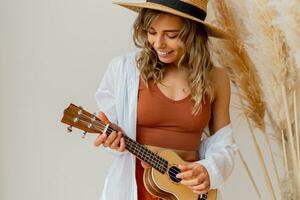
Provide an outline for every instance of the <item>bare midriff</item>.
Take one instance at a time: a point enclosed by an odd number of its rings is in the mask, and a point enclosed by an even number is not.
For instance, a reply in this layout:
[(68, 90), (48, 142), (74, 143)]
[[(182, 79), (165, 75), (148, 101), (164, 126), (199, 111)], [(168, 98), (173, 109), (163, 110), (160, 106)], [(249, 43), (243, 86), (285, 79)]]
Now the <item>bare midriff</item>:
[(199, 156), (199, 152), (194, 150), (189, 151), (185, 150), (172, 149), (159, 147), (154, 146), (146, 145), (147, 148), (152, 151), (156, 153), (157, 153), (164, 150), (170, 150), (176, 153), (179, 157), (185, 161), (190, 162), (196, 161), (200, 159)]

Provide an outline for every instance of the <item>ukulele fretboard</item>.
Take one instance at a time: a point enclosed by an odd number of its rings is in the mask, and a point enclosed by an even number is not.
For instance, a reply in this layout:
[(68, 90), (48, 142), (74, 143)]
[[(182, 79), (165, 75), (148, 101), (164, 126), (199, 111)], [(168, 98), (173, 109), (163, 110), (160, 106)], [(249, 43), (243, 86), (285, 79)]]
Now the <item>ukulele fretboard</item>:
[[(141, 160), (147, 163), (160, 172), (164, 174), (167, 171), (168, 167), (168, 161), (157, 155), (156, 154), (137, 142), (132, 139), (126, 135), (124, 135), (125, 144), (125, 148), (134, 155)], [(110, 127), (109, 127), (107, 131), (108, 136), (114, 129)]]

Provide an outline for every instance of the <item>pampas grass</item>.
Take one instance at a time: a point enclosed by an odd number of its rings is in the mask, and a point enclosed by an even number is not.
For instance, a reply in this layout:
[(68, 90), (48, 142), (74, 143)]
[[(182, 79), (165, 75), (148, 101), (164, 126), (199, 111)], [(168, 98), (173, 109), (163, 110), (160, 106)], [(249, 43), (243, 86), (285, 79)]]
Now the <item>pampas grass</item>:
[[(262, 94), (259, 77), (257, 76), (257, 72), (242, 44), (242, 38), (241, 34), (246, 34), (233, 14), (234, 12), (230, 11), (225, 2), (221, 0), (211, 2), (215, 12), (215, 17), (218, 23), (218, 25), (225, 29), (226, 28), (231, 37), (228, 41), (217, 42), (217, 45), (213, 46), (213, 55), (216, 54), (215, 59), (217, 58), (219, 63), (228, 70), (232, 81), (237, 88), (243, 111), (250, 126), (251, 134), (260, 163), (264, 173), (265, 180), (272, 198), (275, 199), (275, 194), (260, 148), (256, 140), (252, 126), (265, 131), (264, 116), (265, 108), (265, 104), (262, 99)], [(254, 186), (259, 196), (260, 196), (255, 183), (253, 183)], [(277, 170), (273, 161), (274, 169), (277, 175)], [(250, 173), (248, 172), (252, 182), (254, 181)], [(247, 168), (247, 165), (243, 165)]]
[(254, 179), (253, 175), (252, 175), (250, 170), (243, 156), (239, 150), (238, 149), (238, 154), (243, 164), (243, 167), (244, 165), (246, 171), (249, 176), (251, 182), (256, 192), (258, 197), (260, 198), (258, 199), (261, 199), (261, 195), (257, 186)]
[[(228, 70), (232, 81), (237, 88), (243, 111), (247, 120), (252, 125), (251, 129), (253, 140), (256, 146), (257, 154), (264, 169), (266, 170), (259, 146), (256, 141), (252, 127), (259, 128), (264, 134), (272, 160), (273, 165), (277, 178), (280, 183), (269, 140), (265, 131), (264, 112), (266, 108), (269, 119), (273, 127), (271, 127), (277, 138), (282, 138), (281, 142), (284, 156), (283, 158), (286, 174), (282, 186), (282, 197), (285, 199), (300, 199), (300, 156), (297, 99), (295, 90), (297, 77), (297, 67), (300, 72), (300, 0), (246, 0), (242, 1), (236, 0), (227, 0), (226, 3), (221, 0), (214, 0), (213, 6), (218, 24), (230, 34), (231, 38), (226, 42), (218, 42), (214, 47), (214, 58), (218, 58), (218, 62)], [(266, 182), (273, 199), (276, 199), (271, 183), (269, 181), (268, 173), (265, 170)], [(264, 105), (264, 101), (269, 103)]]
[(298, 165), (300, 165), (299, 161), (300, 163), (300, 153), (299, 136), (300, 132), (299, 134), (298, 122), (297, 103), (297, 95), (296, 88), (293, 92), (293, 97), (294, 113), (294, 122), (295, 126), (296, 142), (296, 150), (297, 154), (298, 168), (300, 171), (300, 166)]
[(262, 93), (260, 84), (261, 82), (258, 76), (255, 67), (252, 62), (244, 48), (242, 44), (242, 36), (239, 34), (243, 32), (242, 27), (238, 26), (237, 20), (227, 6), (225, 2), (218, 0), (212, 1), (212, 3), (218, 24), (228, 32), (231, 37), (228, 41), (221, 41), (215, 42), (216, 46), (213, 46), (213, 55), (216, 54), (215, 58), (229, 73), (231, 79), (234, 84), (239, 88), (240, 92), (239, 94), (244, 104), (243, 110), (245, 114), (250, 120), (252, 125), (257, 128), (264, 130), (265, 128), (264, 120), (265, 110), (265, 104), (262, 98)]
[[(273, 126), (278, 126), (279, 129), (283, 129), (287, 128), (285, 123), (286, 117), (284, 109), (281, 109), (283, 104), (281, 88), (282, 84), (286, 88), (288, 97), (290, 96), (291, 92), (294, 87), (296, 78), (296, 70), (292, 64), (290, 58), (287, 45), (283, 34), (279, 29), (272, 25), (273, 24), (273, 20), (276, 16), (276, 11), (271, 8), (267, 0), (247, 0), (247, 5), (250, 16), (245, 23), (248, 30), (253, 30), (251, 35), (246, 39), (245, 44), (248, 52), (257, 69), (262, 81), (262, 84), (266, 102), (268, 102), (267, 109), (274, 122)], [(288, 98), (288, 107), (291, 111), (291, 99)]]
[[(267, 134), (265, 132), (264, 112), (266, 107), (268, 116), (272, 126), (272, 129), (281, 140), (284, 158), (283, 159), (286, 175), (282, 182), (282, 197), (285, 199), (300, 199), (300, 163), (299, 136), (297, 102), (297, 94), (295, 91), (297, 76), (297, 67), (300, 72), (300, 0), (245, 0), (241, 1), (237, 0), (227, 0), (226, 3), (221, 0), (214, 0), (213, 5), (217, 20), (220, 25), (230, 33), (231, 37), (228, 42), (217, 42), (218, 46), (214, 46), (214, 52), (218, 58), (218, 62), (227, 69), (234, 84), (237, 88), (243, 110), (247, 120), (252, 125), (251, 129), (252, 135), (260, 162), (264, 165), (260, 149), (256, 141), (253, 131), (253, 127), (259, 128), (264, 134), (271, 156), (277, 179), (279, 180), (277, 171)], [(273, 199), (276, 199), (272, 186), (268, 179), (268, 174), (265, 170), (266, 182)]]
[(284, 35), (286, 39), (286, 41), (290, 49), (290, 54), (291, 54), (296, 66), (300, 69), (300, 13), (300, 1), (294, 0), (288, 0), (290, 1), (282, 0), (270, 0), (270, 4), (277, 12), (277, 16), (274, 18), (273, 23), (276, 27), (281, 30)]
[[(293, 91), (295, 90), (297, 74), (295, 62), (297, 56), (290, 56), (299, 50), (297, 44), (288, 44), (291, 43), (298, 43), (299, 36), (295, 35), (295, 31), (290, 30), (288, 31), (285, 30), (287, 24), (283, 25), (289, 21), (286, 19), (294, 19), (290, 16), (295, 12), (286, 13), (282, 13), (282, 10), (275, 10), (274, 7), (275, 3), (278, 9), (279, 1), (273, 1), (261, 0), (247, 0), (251, 18), (247, 21), (248, 29), (256, 30), (256, 32), (246, 41), (247, 49), (259, 72), (260, 76), (264, 76), (263, 83), (263, 90), (265, 94), (266, 100), (268, 102), (267, 109), (274, 122), (273, 125), (286, 133), (283, 143), (287, 144), (289, 154), (284, 154), (284, 159), (287, 160), (287, 156), (290, 156), (291, 166), (287, 169), (291, 169), (294, 189), (289, 188), (290, 194), (284, 194), (283, 197), (289, 196), (293, 199), (297, 199), (300, 197), (297, 191), (299, 190), (300, 184), (298, 165), (299, 161), (297, 158), (294, 136), (298, 134), (293, 133), (292, 126), (293, 122), (295, 122), (293, 108)], [(290, 20), (297, 28), (297, 18), (293, 18), (296, 20)], [(291, 3), (286, 1), (283, 3), (292, 5), (299, 4), (295, 2)], [(290, 176), (290, 171), (288, 171), (286, 175)], [(281, 25), (281, 29), (276, 26)], [(281, 185), (284, 187), (287, 185)]]
[[(296, 133), (298, 132), (293, 133), (291, 121), (289, 112), (288, 111), (287, 97), (285, 87), (282, 87), (283, 99), (284, 103), (284, 107), (287, 119), (286, 121), (287, 123), (287, 132), (288, 132), (287, 136), (290, 147), (290, 154), (289, 154), (291, 161), (291, 169), (292, 175), (290, 176), (288, 175), (290, 174), (288, 170), (287, 176), (289, 177), (292, 177), (293, 185), (295, 187), (291, 188), (292, 193), (292, 197), (297, 200), (300, 196), (299, 194), (300, 190), (300, 176), (299, 165), (299, 161), (296, 156), (296, 150), (294, 146), (294, 135), (299, 133)], [(288, 157), (288, 154), (285, 154), (285, 157)]]
[[(289, 48), (289, 52), (293, 60), (293, 64), (298, 68), (298, 71), (300, 71), (300, 1), (294, 0), (287, 1), (279, 0), (271, 0), (270, 5), (278, 12), (277, 17), (273, 20), (273, 24), (281, 30), (285, 37)], [(295, 89), (292, 94), (293, 98), (293, 106), (294, 104), (293, 111), (294, 133), (289, 133), (295, 136), (295, 138), (290, 136), (289, 140), (294, 138), (295, 142), (296, 149), (294, 149), (296, 152), (296, 159), (294, 153), (292, 153), (292, 159), (297, 161), (292, 162), (293, 168), (298, 167), (298, 172), (296, 172), (294, 168), (294, 173), (300, 174), (299, 164), (300, 160), (299, 137), (297, 106), (297, 95)], [(300, 180), (298, 180), (298, 193), (300, 193), (299, 189), (300, 185)], [(292, 147), (294, 145), (293, 141), (290, 141)], [(289, 155), (285, 154), (286, 158)], [(294, 166), (297, 164), (299, 166)], [(292, 130), (289, 131), (292, 132)]]

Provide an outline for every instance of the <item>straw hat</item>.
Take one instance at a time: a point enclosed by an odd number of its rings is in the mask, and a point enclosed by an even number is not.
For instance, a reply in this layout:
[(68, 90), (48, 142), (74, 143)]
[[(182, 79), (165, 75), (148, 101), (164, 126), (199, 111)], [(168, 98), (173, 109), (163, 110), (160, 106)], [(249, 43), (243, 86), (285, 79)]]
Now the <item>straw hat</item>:
[(190, 19), (200, 23), (205, 26), (209, 36), (220, 38), (227, 38), (228, 36), (225, 31), (208, 23), (204, 21), (206, 17), (207, 13), (207, 8), (208, 0), (146, 0), (146, 2), (142, 3), (117, 2), (113, 2), (113, 3), (124, 7), (134, 11), (139, 12), (143, 8), (147, 8), (161, 11), (175, 15)]

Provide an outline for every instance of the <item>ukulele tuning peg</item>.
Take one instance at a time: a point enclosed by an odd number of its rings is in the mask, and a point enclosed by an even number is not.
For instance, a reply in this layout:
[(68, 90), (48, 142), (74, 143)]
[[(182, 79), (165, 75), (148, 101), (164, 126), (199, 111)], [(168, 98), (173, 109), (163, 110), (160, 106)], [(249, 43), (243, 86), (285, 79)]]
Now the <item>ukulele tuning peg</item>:
[(94, 122), (97, 118), (97, 113), (95, 111), (93, 114), (93, 120)]
[(78, 115), (81, 115), (83, 111), (83, 108), (80, 106), (79, 105)]
[(69, 133), (72, 132), (72, 126), (69, 126), (67, 129), (67, 130)]
[(75, 123), (79, 122), (79, 118), (77, 117), (72, 121)]
[(84, 139), (86, 136), (86, 132), (87, 134), (86, 130), (84, 133), (83, 131), (83, 134), (81, 138)]

